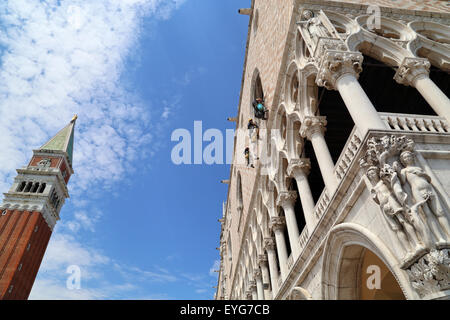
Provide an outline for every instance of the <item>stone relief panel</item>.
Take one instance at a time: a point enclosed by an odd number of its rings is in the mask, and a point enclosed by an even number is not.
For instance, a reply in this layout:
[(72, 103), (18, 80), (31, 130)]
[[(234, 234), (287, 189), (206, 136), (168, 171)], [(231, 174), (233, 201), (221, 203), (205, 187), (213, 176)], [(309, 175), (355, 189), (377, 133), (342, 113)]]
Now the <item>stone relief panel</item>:
[(380, 137), (374, 137), (368, 140), (366, 153), (360, 160), (360, 166), (365, 169), (365, 173), (371, 185), (370, 191), (374, 202), (378, 205), (384, 217), (396, 235), (400, 244), (407, 254), (401, 258), (401, 267), (407, 271), (414, 288), (422, 295), (432, 292), (438, 292), (447, 288), (450, 279), (448, 253), (450, 246), (449, 210), (434, 186), (435, 182), (415, 160), (416, 154), (414, 141), (406, 136), (387, 135)]

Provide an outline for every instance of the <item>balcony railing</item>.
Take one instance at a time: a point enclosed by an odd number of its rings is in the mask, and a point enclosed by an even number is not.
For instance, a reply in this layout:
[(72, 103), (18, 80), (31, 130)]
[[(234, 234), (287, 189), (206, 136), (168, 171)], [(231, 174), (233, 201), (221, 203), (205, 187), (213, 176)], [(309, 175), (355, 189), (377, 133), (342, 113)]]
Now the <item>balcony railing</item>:
[(395, 130), (406, 131), (429, 132), (433, 132), (450, 133), (449, 125), (444, 119), (437, 116), (417, 115), (403, 114), (383, 113), (379, 113), (382, 119), (391, 129)]
[(326, 187), (325, 187), (322, 192), (322, 193), (317, 202), (314, 211), (314, 216), (318, 219), (320, 219), (327, 208), (330, 202), (330, 198), (327, 191)]
[(300, 234), (298, 242), (299, 242), (299, 247), (301, 251), (302, 251), (306, 244), (309, 237), (309, 233), (307, 227), (308, 226), (305, 226), (301, 234)]
[(293, 253), (291, 253), (287, 260), (287, 264), (288, 270), (292, 270), (291, 269), (293, 265)]

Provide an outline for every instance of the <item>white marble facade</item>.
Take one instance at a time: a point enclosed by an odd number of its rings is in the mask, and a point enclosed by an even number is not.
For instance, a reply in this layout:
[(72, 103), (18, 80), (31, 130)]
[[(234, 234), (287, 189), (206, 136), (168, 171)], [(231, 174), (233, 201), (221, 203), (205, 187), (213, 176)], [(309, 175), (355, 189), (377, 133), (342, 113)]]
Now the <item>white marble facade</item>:
[[(251, 176), (252, 182), (245, 200), (229, 196), (224, 206), (220, 244), (221, 263), (216, 299), (361, 299), (370, 294), (363, 281), (368, 269), (363, 268), (368, 251), (383, 263), (384, 272), (398, 285), (398, 294), (407, 299), (450, 299), (450, 102), (446, 94), (430, 78), (430, 67), (446, 72), (450, 71), (450, 13), (422, 14), (413, 11), (382, 8), (378, 27), (372, 30), (367, 27), (370, 18), (365, 5), (333, 6), (324, 1), (293, 1), (293, 12), (286, 37), (285, 52), (278, 77), (279, 84), (262, 84), (275, 89), (268, 119), (260, 123), (259, 139), (237, 138), (229, 185), (232, 192), (242, 193), (241, 179)], [(435, 114), (431, 115), (380, 112), (360, 85), (359, 76), (363, 69), (364, 56), (369, 56), (396, 70), (392, 81), (416, 89)], [(337, 160), (333, 160), (326, 138), (328, 119), (321, 114), (321, 106), (317, 91), (319, 87), (339, 93), (351, 118), (355, 124)], [(253, 160), (255, 167), (240, 170), (237, 160), (242, 152), (237, 146), (245, 144), (261, 153)], [(320, 196), (314, 201), (308, 176), (313, 169), (320, 173), (324, 187)], [(308, 140), (316, 160), (313, 164), (303, 151)], [(299, 228), (297, 206), (299, 199), (305, 223)], [(298, 193), (289, 188), (288, 181), (296, 181)], [(257, 0), (246, 13), (252, 16), (258, 4)], [(264, 13), (260, 7), (260, 22)]]

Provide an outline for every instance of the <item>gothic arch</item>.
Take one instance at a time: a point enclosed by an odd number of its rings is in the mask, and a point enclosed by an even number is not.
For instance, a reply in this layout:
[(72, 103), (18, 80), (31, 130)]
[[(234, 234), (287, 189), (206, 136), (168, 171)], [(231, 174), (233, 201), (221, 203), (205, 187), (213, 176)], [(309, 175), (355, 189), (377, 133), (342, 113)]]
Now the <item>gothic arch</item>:
[(297, 286), (292, 289), (287, 298), (287, 300), (312, 300), (312, 297), (310, 293), (305, 289), (301, 287)]
[(300, 101), (300, 95), (299, 93), (300, 89), (299, 68), (296, 61), (291, 61), (290, 65), (288, 66), (285, 78), (285, 83), (284, 87), (285, 91), (285, 102), (287, 111), (292, 112), (295, 110)]
[(410, 284), (408, 277), (404, 271), (400, 269), (398, 260), (380, 238), (367, 229), (355, 223), (342, 223), (332, 228), (327, 238), (323, 253), (322, 268), (322, 298), (326, 300), (349, 299), (357, 299), (358, 296), (357, 287), (358, 276), (355, 274), (356, 264), (359, 264), (364, 247), (373, 252), (385, 264), (396, 280), (404, 295), (408, 299), (415, 299), (417, 296)]
[(450, 43), (450, 27), (435, 22), (413, 21), (408, 24), (409, 28), (415, 31), (416, 37), (415, 41), (408, 42), (408, 49), (415, 55), (422, 58), (427, 58), (433, 66), (446, 71), (450, 71), (450, 60), (448, 52), (448, 46)]
[(265, 96), (264, 95), (264, 89), (260, 73), (257, 67), (255, 69), (253, 73), (251, 83), (250, 99), (249, 103), (250, 109), (249, 115), (253, 115), (253, 112), (251, 107), (253, 102), (256, 98), (260, 98), (264, 100)]
[(300, 96), (301, 106), (299, 111), (300, 113), (300, 119), (303, 120), (307, 116), (312, 116), (316, 113), (318, 105), (318, 87), (316, 83), (317, 69), (313, 64), (308, 64), (301, 70), (300, 77), (302, 83)]
[[(361, 27), (360, 31), (349, 36), (346, 41), (348, 46), (351, 51), (359, 51), (392, 67), (398, 67), (403, 61), (404, 57), (413, 57), (413, 54), (409, 50), (405, 49), (395, 42), (395, 40), (405, 42), (412, 40), (414, 35), (409, 28), (398, 22), (381, 16), (381, 30), (388, 30), (385, 32), (390, 32), (393, 34), (386, 33), (384, 37), (382, 33), (378, 34), (368, 31), (366, 26), (369, 15), (357, 17), (356, 20)], [(389, 38), (390, 35), (399, 38), (394, 40)]]

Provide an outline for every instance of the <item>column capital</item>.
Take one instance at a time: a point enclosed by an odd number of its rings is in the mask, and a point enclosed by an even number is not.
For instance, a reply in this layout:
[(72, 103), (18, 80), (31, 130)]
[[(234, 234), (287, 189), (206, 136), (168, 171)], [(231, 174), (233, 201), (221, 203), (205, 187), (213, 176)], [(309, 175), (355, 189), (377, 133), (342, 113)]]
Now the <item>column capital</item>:
[(277, 230), (281, 230), (284, 228), (285, 224), (285, 217), (279, 216), (275, 217), (271, 217), (270, 223), (270, 227), (275, 231)]
[(359, 78), (359, 74), (362, 70), (363, 55), (359, 52), (331, 50), (327, 50), (321, 59), (319, 67), (319, 71), (316, 78), (317, 85), (324, 87), (329, 90), (337, 90), (336, 83), (339, 78), (345, 74), (352, 74), (355, 78)]
[(275, 242), (273, 238), (271, 237), (267, 238), (264, 238), (264, 248), (269, 251), (270, 250), (274, 250), (275, 248)]
[[(260, 254), (259, 256), (258, 254), (258, 258), (257, 260), (259, 265), (262, 266), (266, 265), (268, 262), (268, 258), (266, 254)], [(269, 239), (273, 241), (273, 240), (269, 238)]]
[(260, 277), (261, 277), (262, 273), (260, 269), (259, 268), (255, 268), (253, 271), (253, 277), (256, 279)]
[(326, 123), (327, 125), (326, 117), (324, 116), (306, 116), (302, 123), (300, 130), (300, 133), (302, 137), (306, 137), (311, 140), (312, 135), (316, 133), (321, 133), (319, 134), (323, 135), (326, 129)]
[(299, 159), (292, 159), (289, 164), (287, 170), (287, 174), (290, 176), (294, 176), (295, 178), (296, 173), (303, 173), (304, 175), (308, 175), (311, 167), (311, 163), (309, 158), (301, 158)]
[(277, 205), (280, 206), (284, 207), (289, 205), (293, 206), (297, 198), (297, 192), (293, 191), (283, 191), (279, 193), (277, 200)]
[(394, 77), (394, 78), (398, 83), (409, 86), (413, 86), (416, 79), (420, 76), (424, 76), (428, 77), (431, 65), (428, 59), (423, 58), (409, 57), (404, 58), (402, 64), (398, 68)]

